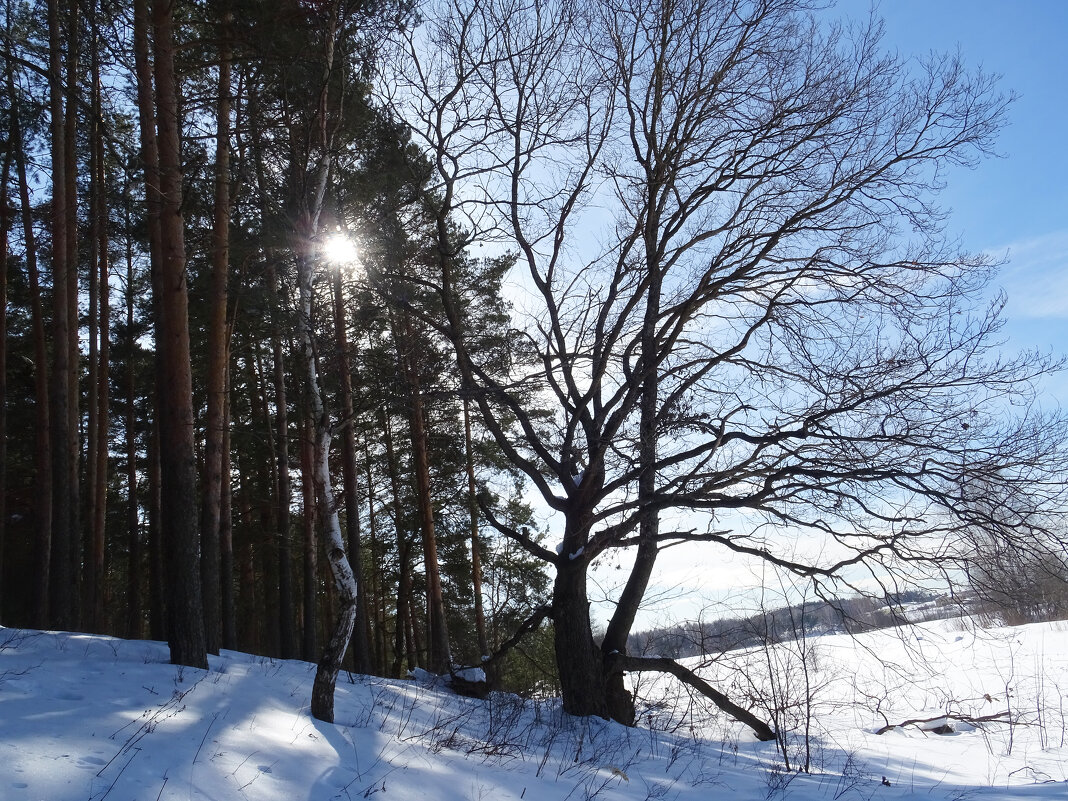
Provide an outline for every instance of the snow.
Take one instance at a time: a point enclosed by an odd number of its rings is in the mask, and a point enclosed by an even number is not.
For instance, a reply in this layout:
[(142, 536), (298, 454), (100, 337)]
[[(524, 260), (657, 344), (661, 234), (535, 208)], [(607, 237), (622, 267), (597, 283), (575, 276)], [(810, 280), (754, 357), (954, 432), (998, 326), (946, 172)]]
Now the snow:
[[(0, 628), (0, 797), (8, 801), (125, 801), (129, 799), (251, 799), (255, 801), (326, 801), (365, 798), (448, 801), (475, 799), (670, 799), (704, 801), (711, 797), (750, 799), (999, 799), (1039, 801), (1068, 798), (1068, 748), (1065, 719), (1068, 696), (1068, 625), (1050, 624), (992, 630), (958, 629), (944, 623), (923, 625), (922, 641), (909, 631), (816, 637), (808, 641), (814, 737), (812, 774), (785, 772), (774, 743), (758, 743), (746, 729), (696, 703), (690, 716), (690, 695), (666, 678), (632, 677), (649, 702), (640, 707), (643, 722), (673, 723), (673, 733), (566, 716), (555, 700), (524, 700), (497, 692), (482, 700), (458, 696), (425, 675), (414, 681), (340, 675), (334, 725), (314, 720), (308, 712), (314, 665), (223, 651), (205, 671), (168, 665), (165, 644), (85, 635)], [(730, 653), (701, 672), (739, 700), (762, 697), (760, 664), (782, 665), (779, 688), (800, 686), (783, 647)], [(874, 734), (888, 723), (940, 716), (952, 719), (954, 733), (940, 736), (913, 725)], [(1017, 726), (997, 722), (963, 726), (956, 718), (999, 712), (1008, 707)], [(731, 664), (749, 666), (749, 680), (730, 672)]]
[(465, 681), (472, 682), (485, 682), (487, 679), (485, 672), (482, 668), (472, 667), (454, 671), (453, 675)]

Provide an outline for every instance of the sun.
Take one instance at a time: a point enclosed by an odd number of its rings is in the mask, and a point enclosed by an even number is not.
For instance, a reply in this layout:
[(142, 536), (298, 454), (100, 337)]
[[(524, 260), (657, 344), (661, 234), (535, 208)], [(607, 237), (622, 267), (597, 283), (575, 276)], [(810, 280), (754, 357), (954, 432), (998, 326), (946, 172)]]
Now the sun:
[(322, 249), (322, 254), (325, 260), (335, 265), (349, 265), (355, 263), (357, 259), (357, 248), (354, 240), (342, 232), (338, 231), (327, 236), (323, 242)]

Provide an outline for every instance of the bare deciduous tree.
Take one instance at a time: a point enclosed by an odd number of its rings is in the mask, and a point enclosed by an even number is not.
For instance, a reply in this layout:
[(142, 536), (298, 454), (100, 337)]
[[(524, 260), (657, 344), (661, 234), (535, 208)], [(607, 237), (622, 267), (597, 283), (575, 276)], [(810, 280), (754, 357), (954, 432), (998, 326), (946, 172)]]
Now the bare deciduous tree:
[[(943, 236), (943, 216), (933, 200), (947, 165), (971, 164), (990, 150), (1008, 103), (985, 75), (968, 72), (957, 58), (935, 56), (915, 65), (881, 51), (879, 23), (850, 27), (818, 23), (805, 0), (653, 0), (641, 1), (448, 0), (426, 5), (426, 26), (409, 34), (395, 55), (389, 100), (430, 157), (445, 330), (454, 342), (460, 371), (490, 433), (561, 521), (555, 553), (521, 531), (503, 530), (555, 569), (551, 615), (566, 710), (633, 720), (622, 670), (685, 670), (674, 664), (625, 655), (626, 641), (661, 550), (672, 543), (701, 542), (770, 563), (829, 593), (856, 574), (900, 575), (905, 565), (942, 569), (952, 540), (969, 525), (1041, 528), (1036, 511), (1060, 499), (1063, 487), (1053, 474), (1065, 441), (1064, 421), (1033, 409), (1030, 387), (1052, 364), (1032, 354), (1008, 359), (995, 351), (1001, 303), (978, 305), (993, 270), (986, 258), (958, 252)], [(465, 346), (454, 261), (474, 238), (499, 241), (517, 253), (528, 291), (516, 317), (515, 347), (531, 357), (504, 379)], [(632, 549), (637, 558), (600, 646), (590, 626), (587, 575), (597, 560), (615, 549)], [(981, 515), (964, 502), (969, 484), (995, 484), (1004, 503), (997, 515)], [(796, 540), (802, 535), (820, 538), (820, 557), (797, 557)]]

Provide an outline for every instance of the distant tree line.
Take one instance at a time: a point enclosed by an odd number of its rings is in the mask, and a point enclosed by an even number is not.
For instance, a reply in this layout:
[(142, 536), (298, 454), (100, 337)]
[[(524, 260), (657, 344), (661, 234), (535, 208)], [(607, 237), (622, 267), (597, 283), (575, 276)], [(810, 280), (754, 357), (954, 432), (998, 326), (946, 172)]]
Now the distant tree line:
[[(918, 590), (910, 590), (877, 598), (861, 596), (830, 601), (818, 600), (759, 611), (747, 616), (727, 616), (634, 632), (628, 642), (628, 652), (648, 655), (657, 654), (677, 659), (716, 655), (732, 650), (793, 641), (801, 637), (846, 633), (855, 634), (910, 622), (918, 622), (918, 616), (903, 611), (903, 605), (935, 604), (942, 596)], [(959, 613), (958, 606), (950, 605), (940, 616)]]

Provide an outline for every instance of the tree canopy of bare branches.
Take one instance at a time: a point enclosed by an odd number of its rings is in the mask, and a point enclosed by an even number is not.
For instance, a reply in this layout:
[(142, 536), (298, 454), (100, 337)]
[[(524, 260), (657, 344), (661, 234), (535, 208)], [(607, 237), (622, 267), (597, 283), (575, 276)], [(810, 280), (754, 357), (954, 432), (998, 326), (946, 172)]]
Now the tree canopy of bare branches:
[[(423, 25), (406, 31), (392, 51), (385, 98), (430, 160), (444, 322), (464, 383), (499, 445), (556, 514), (558, 548), (548, 550), (522, 531), (505, 531), (554, 569), (551, 617), (566, 710), (631, 720), (634, 708), (620, 678), (626, 641), (661, 548), (686, 539), (750, 555), (830, 590), (860, 570), (874, 577), (900, 575), (906, 567), (954, 568), (955, 543), (978, 526), (1008, 537), (1045, 532), (1063, 493), (1064, 420), (1034, 405), (1033, 382), (1057, 365), (1038, 355), (1003, 356), (997, 348), (1002, 298), (983, 305), (993, 266), (985, 256), (959, 252), (943, 233), (944, 215), (934, 201), (947, 166), (974, 164), (990, 153), (1009, 101), (988, 77), (945, 55), (911, 63), (880, 49), (881, 25), (837, 26), (803, 0), (441, 0), (422, 7)], [(468, 346), (454, 277), (457, 261), (474, 240), (501, 246), (519, 255), (513, 366), (506, 376)], [(591, 631), (586, 576), (599, 556), (624, 547), (637, 557), (601, 645)], [(822, 537), (821, 558), (794, 555), (800, 534)], [(666, 513), (693, 521), (685, 530), (665, 524)], [(997, 505), (968, 502), (980, 485)]]

